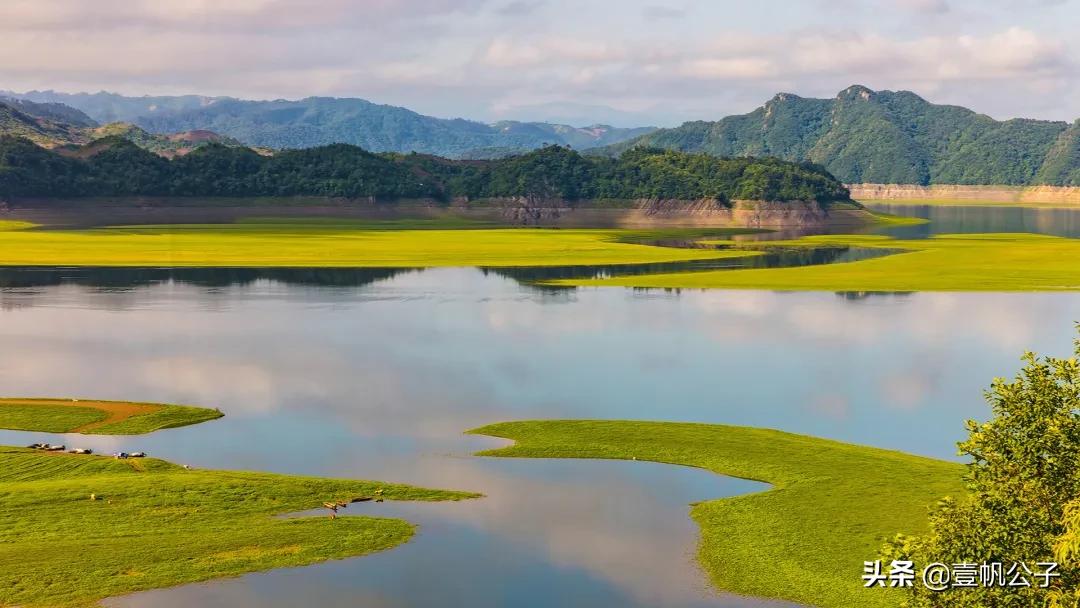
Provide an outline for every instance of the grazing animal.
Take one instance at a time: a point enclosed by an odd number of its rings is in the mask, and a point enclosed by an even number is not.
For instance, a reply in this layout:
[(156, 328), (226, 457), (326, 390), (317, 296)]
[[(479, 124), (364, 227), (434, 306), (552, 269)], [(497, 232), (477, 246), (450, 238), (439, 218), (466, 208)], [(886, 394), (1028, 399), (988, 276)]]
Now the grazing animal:
[(331, 511), (330, 515), (330, 519), (336, 519), (338, 508), (347, 508), (348, 503), (341, 501), (335, 502), (324, 502), (323, 507)]

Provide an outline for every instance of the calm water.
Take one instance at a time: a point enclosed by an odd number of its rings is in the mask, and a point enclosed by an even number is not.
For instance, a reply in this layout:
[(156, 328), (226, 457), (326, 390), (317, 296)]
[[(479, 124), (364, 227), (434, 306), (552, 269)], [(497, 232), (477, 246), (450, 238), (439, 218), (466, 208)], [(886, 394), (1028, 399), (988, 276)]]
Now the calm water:
[(981, 393), (993, 376), (1014, 374), (1024, 348), (1062, 356), (1070, 352), (1073, 321), (1080, 318), (1080, 294), (940, 294), (856, 295), (751, 291), (540, 290), (512, 272), (471, 269), (391, 271), (9, 271), (0, 273), (0, 393), (177, 402), (221, 407), (228, 416), (218, 422), (141, 437), (66, 437), (0, 431), (0, 444), (54, 441), (106, 451), (137, 450), (194, 466), (379, 479), (479, 491), (488, 498), (455, 504), (369, 504), (354, 512), (401, 516), (422, 525), (418, 537), (406, 546), (374, 556), (114, 599), (113, 606), (291, 606), (316, 603), (398, 607), (485, 606), (779, 606), (784, 604), (714, 594), (694, 565), (695, 526), (686, 515), (692, 501), (760, 490), (762, 485), (684, 468), (637, 462), (498, 460), (469, 455), (498, 442), (460, 434), (470, 427), (507, 419), (574, 417), (686, 420), (765, 426), (951, 459), (965, 419), (986, 415)]
[(930, 224), (889, 228), (888, 233), (904, 238), (923, 238), (934, 234), (1012, 232), (1041, 233), (1080, 239), (1080, 210), (1073, 208), (1049, 208), (945, 206), (875, 203), (866, 206), (872, 209), (903, 216), (923, 217), (931, 220)]

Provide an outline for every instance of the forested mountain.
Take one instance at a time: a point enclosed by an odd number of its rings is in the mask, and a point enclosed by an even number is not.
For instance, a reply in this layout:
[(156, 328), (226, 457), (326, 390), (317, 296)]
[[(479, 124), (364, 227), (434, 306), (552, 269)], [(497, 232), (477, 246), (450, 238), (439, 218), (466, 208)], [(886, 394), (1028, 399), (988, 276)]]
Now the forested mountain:
[(0, 199), (61, 197), (145, 195), (150, 196), (322, 196), (390, 200), (403, 198), (468, 199), (519, 197), (573, 201), (600, 199), (711, 199), (726, 203), (736, 199), (781, 201), (814, 200), (824, 203), (848, 199), (848, 189), (818, 166), (775, 159), (721, 159), (707, 155), (639, 148), (615, 158), (584, 156), (568, 148), (551, 146), (510, 158), (485, 161), (457, 161), (421, 154), (374, 153), (346, 144), (283, 151), (267, 157), (249, 149), (209, 144), (170, 161), (117, 136), (94, 142), (74, 154), (62, 154), (39, 147), (25, 138), (0, 137)]
[(99, 123), (124, 122), (134, 122), (138, 118), (162, 112), (181, 111), (196, 109), (223, 98), (193, 95), (171, 96), (126, 96), (102, 91), (97, 93), (66, 93), (47, 90), (22, 93), (7, 91), (0, 91), (0, 97), (4, 97), (27, 100), (32, 102), (61, 104), (80, 110)]
[(1024, 119), (999, 121), (961, 107), (931, 104), (910, 91), (876, 91), (853, 85), (831, 99), (810, 99), (782, 93), (749, 114), (728, 117), (714, 122), (689, 122), (677, 128), (662, 129), (603, 150), (614, 155), (634, 146), (651, 146), (723, 156), (768, 156), (818, 163), (847, 183), (1030, 185), (1037, 184), (1080, 186), (1080, 124)]
[(79, 141), (88, 141), (84, 136), (90, 128), (96, 127), (96, 123), (86, 115), (72, 108), (58, 104), (42, 104), (21, 100), (8, 99), (0, 97), (0, 134), (23, 137), (42, 145), (51, 146)]
[(79, 146), (101, 139), (114, 136), (131, 141), (141, 147), (164, 156), (181, 155), (209, 142), (238, 147), (239, 142), (208, 131), (193, 131), (169, 134), (152, 134), (137, 126), (127, 123), (118, 122), (101, 125), (79, 110), (57, 103), (40, 103), (0, 97), (0, 136), (6, 135), (26, 138), (41, 146), (80, 154)]
[(134, 123), (152, 133), (208, 130), (234, 138), (248, 145), (278, 149), (310, 147), (335, 143), (348, 143), (374, 151), (418, 152), (458, 158), (476, 158), (519, 153), (551, 144), (587, 149), (619, 142), (649, 132), (651, 128), (621, 129), (599, 124), (581, 128), (546, 123), (506, 121), (490, 125), (469, 120), (433, 118), (399, 107), (372, 103), (363, 99), (312, 97), (300, 100), (249, 101), (226, 97), (179, 96), (175, 97), (126, 97), (110, 93), (80, 94), (32, 91), (24, 94), (0, 92), (4, 95), (40, 102), (63, 103), (79, 109), (100, 122), (122, 121)]

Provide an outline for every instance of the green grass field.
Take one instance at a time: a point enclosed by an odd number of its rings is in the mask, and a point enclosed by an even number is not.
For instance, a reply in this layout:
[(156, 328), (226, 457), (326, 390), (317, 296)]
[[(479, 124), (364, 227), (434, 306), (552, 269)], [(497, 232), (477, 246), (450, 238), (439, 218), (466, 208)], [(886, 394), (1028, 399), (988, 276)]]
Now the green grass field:
[(870, 247), (907, 250), (899, 254), (855, 262), (804, 267), (713, 271), (616, 277), (611, 279), (554, 281), (554, 284), (640, 287), (855, 291), (1055, 291), (1080, 289), (1080, 240), (1028, 234), (968, 234), (964, 235), (944, 235), (924, 240), (898, 240), (880, 236), (814, 236), (791, 241), (769, 242), (770, 246), (806, 247), (829, 246)]
[(701, 424), (618, 421), (531, 421), (494, 424), (470, 432), (515, 440), (515, 446), (489, 451), (482, 455), (507, 457), (636, 459), (704, 468), (720, 474), (772, 483), (770, 491), (694, 504), (690, 513), (702, 530), (698, 557), (717, 588), (734, 593), (785, 599), (825, 608), (894, 608), (905, 598), (904, 593), (883, 589), (863, 589), (861, 579), (863, 560), (874, 560), (883, 542), (900, 532), (915, 533), (925, 530), (928, 507), (945, 495), (963, 496), (962, 465), (905, 454), (764, 429)]
[[(745, 244), (726, 250), (650, 246), (651, 239), (680, 239), (732, 244), (724, 239), (748, 230), (661, 229), (657, 230), (496, 228), (454, 221), (455, 229), (440, 221), (414, 220), (387, 223), (340, 220), (260, 220), (225, 224), (201, 225), (138, 226), (73, 231), (33, 230), (18, 222), (0, 231), (0, 266), (340, 267), (414, 267), (469, 266), (506, 267), (652, 263), (760, 255), (761, 250)], [(924, 240), (896, 240), (881, 236), (835, 235), (769, 242), (770, 246), (800, 247), (843, 246), (902, 249), (904, 254), (850, 263), (794, 268), (732, 270), (625, 276), (606, 279), (556, 281), (552, 284), (643, 287), (858, 291), (1044, 291), (1080, 289), (1080, 240), (1027, 234), (944, 235)], [(922, 221), (884, 216), (878, 222), (900, 224)]]
[[(644, 263), (745, 256), (754, 252), (680, 249), (657, 247), (623, 241), (624, 232), (640, 236), (641, 230), (486, 228), (470, 224), (418, 221), (378, 223), (341, 220), (321, 221), (262, 220), (224, 224), (115, 227), (89, 230), (40, 230), (17, 223), (0, 232), (0, 266), (334, 267), (537, 266)], [(749, 231), (738, 229), (728, 230), (688, 231), (692, 235), (712, 234), (716, 238)]]
[(477, 497), (470, 493), (431, 490), (377, 482), (337, 480), (258, 473), (190, 470), (156, 459), (118, 460), (102, 457), (37, 452), (0, 446), (0, 606), (89, 607), (105, 597), (283, 567), (301, 566), (389, 549), (410, 539), (415, 527), (402, 520), (371, 517), (311, 518), (281, 519), (273, 516), (317, 508), (324, 502), (371, 496), (380, 488), (387, 500), (456, 500)]
[(190, 406), (129, 402), (86, 400), (31, 398), (0, 398), (0, 428), (12, 430), (57, 433), (75, 433), (109, 435), (127, 435), (144, 434), (164, 429), (192, 425), (223, 417), (219, 410)]

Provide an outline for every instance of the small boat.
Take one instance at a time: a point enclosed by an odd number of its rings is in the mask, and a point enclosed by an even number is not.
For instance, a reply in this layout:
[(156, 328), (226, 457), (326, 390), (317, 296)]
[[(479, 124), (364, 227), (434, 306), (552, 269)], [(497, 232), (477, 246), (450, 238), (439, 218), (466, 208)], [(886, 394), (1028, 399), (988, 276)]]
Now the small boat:
[(114, 454), (115, 459), (125, 459), (129, 458), (129, 454), (125, 452), (119, 452)]
[(48, 451), (55, 452), (61, 452), (66, 450), (66, 445), (54, 445), (48, 444), (44, 449)]
[(127, 455), (131, 458), (143, 458), (147, 456), (148, 455), (144, 452), (134, 452)]
[(88, 448), (78, 448), (70, 451), (72, 454), (85, 455), (89, 455), (93, 453), (93, 450)]
[(39, 450), (46, 448), (45, 444), (37, 443), (35, 443), (28, 446), (26, 446), (30, 449)]

